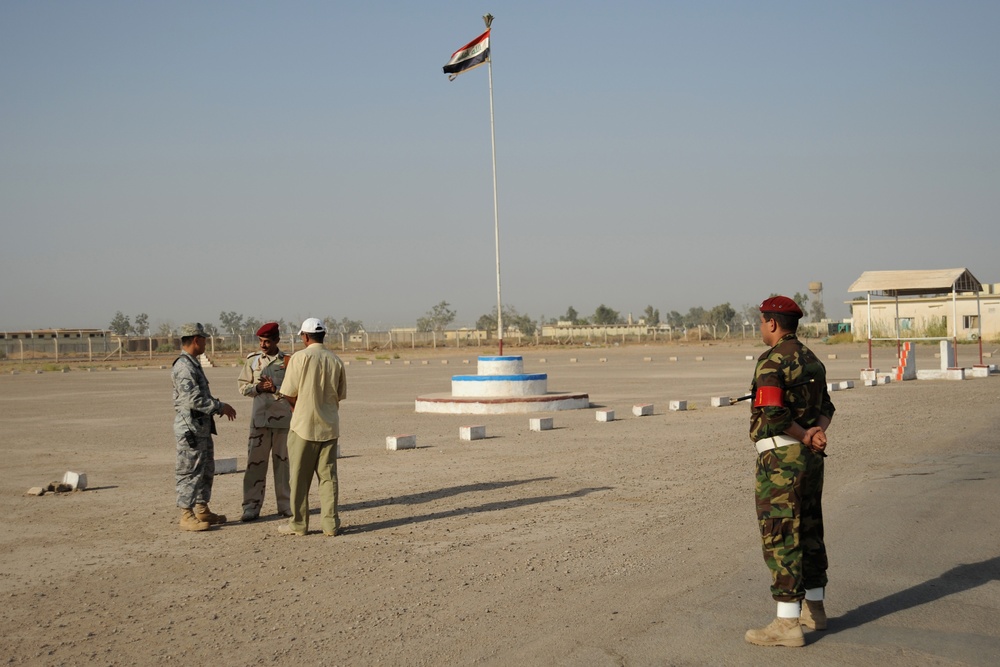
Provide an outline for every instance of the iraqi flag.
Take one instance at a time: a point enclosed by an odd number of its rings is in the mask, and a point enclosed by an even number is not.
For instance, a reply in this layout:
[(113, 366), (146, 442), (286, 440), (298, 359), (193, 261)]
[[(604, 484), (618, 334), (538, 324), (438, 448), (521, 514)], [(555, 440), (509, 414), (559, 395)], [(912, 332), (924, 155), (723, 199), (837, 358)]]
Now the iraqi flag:
[(490, 54), (489, 39), (491, 30), (487, 29), (484, 33), (454, 52), (450, 60), (443, 68), (444, 73), (448, 74), (449, 80), (454, 80), (458, 75), (481, 65), (489, 61)]

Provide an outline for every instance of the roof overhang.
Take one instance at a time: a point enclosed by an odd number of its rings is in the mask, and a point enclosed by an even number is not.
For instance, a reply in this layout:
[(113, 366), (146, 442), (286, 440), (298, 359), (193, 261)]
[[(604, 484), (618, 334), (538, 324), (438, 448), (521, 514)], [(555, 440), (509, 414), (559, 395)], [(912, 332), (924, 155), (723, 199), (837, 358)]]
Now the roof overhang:
[(954, 269), (921, 270), (866, 271), (848, 288), (848, 292), (867, 292), (882, 296), (943, 295), (953, 293), (982, 292), (982, 284), (965, 268)]

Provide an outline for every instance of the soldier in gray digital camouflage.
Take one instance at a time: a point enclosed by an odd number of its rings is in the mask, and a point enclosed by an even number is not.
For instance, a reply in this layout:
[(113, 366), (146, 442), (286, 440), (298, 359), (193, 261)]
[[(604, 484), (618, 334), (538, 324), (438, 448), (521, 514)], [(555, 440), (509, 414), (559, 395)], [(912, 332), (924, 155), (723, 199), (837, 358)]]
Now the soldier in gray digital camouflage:
[(806, 645), (802, 626), (814, 630), (823, 630), (828, 626), (824, 603), (828, 563), (824, 540), (822, 498), (826, 434), (835, 410), (827, 389), (825, 368), (816, 355), (799, 341), (796, 334), (802, 311), (791, 298), (775, 295), (760, 304), (761, 339), (770, 348), (758, 358), (751, 390), (752, 397), (750, 435), (757, 453), (755, 495), (764, 559), (771, 573), (771, 594), (777, 605), (776, 618), (766, 627), (748, 630), (745, 640), (755, 645), (800, 647)]
[(213, 513), (209, 508), (215, 471), (213, 434), (216, 433), (214, 415), (225, 415), (231, 422), (236, 416), (235, 408), (211, 396), (208, 382), (198, 358), (205, 352), (207, 335), (200, 322), (182, 325), (181, 332), (182, 353), (172, 365), (173, 399), (175, 411), (174, 430), (177, 450), (175, 471), (176, 479), (177, 506), (181, 509), (180, 530), (201, 531), (226, 522), (226, 516)]
[(243, 486), (242, 522), (254, 521), (259, 517), (265, 496), (269, 458), (271, 459), (274, 489), (278, 515), (291, 517), (288, 455), (287, 442), (292, 411), (289, 402), (277, 397), (277, 390), (281, 385), (290, 356), (279, 349), (280, 330), (277, 323), (270, 322), (257, 329), (260, 350), (249, 354), (238, 378), (238, 386), (242, 395), (253, 397), (253, 403), (248, 441), (248, 454)]

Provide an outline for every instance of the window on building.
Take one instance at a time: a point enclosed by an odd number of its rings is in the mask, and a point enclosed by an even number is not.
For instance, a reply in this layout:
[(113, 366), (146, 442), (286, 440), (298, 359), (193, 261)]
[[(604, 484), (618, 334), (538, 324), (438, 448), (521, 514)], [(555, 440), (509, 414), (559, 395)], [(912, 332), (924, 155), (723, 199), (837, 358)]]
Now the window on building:
[(913, 322), (912, 318), (899, 318), (899, 329), (902, 331), (908, 331), (912, 329)]
[(964, 315), (963, 318), (963, 328), (968, 329), (978, 329), (979, 325), (979, 315)]

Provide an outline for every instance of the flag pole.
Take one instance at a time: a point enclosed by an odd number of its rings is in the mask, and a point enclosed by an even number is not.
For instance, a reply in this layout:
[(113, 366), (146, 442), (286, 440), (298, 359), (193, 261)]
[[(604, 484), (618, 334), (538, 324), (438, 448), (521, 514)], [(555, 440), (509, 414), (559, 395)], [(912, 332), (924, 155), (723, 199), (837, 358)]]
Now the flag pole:
[[(502, 310), (500, 256), (499, 222), (498, 213), (497, 177), (494, 118), (492, 67), (492, 44), (490, 44), (490, 57), (487, 62), (489, 74), (490, 121), (492, 156), (494, 205), (495, 237), (496, 269), (497, 295), (497, 321), (499, 348), (499, 355), (503, 357), (503, 333)], [(494, 18), (492, 14), (485, 14), (483, 18), (486, 28), (490, 29)]]

